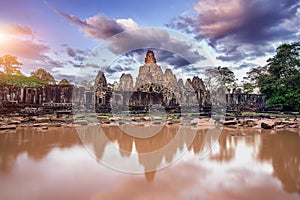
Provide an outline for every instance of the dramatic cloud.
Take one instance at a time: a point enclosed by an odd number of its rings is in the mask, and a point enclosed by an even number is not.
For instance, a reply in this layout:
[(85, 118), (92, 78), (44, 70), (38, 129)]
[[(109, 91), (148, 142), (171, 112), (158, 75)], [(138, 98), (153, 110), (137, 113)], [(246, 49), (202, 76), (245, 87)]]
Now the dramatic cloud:
[(120, 65), (115, 65), (117, 66), (108, 66), (102, 67), (102, 69), (104, 72), (105, 73), (111, 74), (119, 72), (122, 73), (127, 71), (127, 72), (133, 69), (130, 67), (124, 67)]
[[(184, 41), (182, 41), (170, 36), (169, 32), (163, 29), (156, 29), (146, 28), (138, 29), (139, 25), (131, 18), (125, 19), (111, 19), (101, 14), (82, 20), (76, 16), (65, 13), (57, 9), (55, 9), (58, 14), (62, 16), (74, 25), (78, 26), (80, 30), (84, 31), (87, 35), (92, 37), (95, 39), (103, 40), (109, 38), (109, 48), (111, 52), (117, 55), (125, 53), (129, 51), (144, 48), (149, 48), (154, 47), (171, 51), (175, 52), (190, 62), (194, 63), (202, 59), (205, 59), (205, 57), (200, 55), (196, 50), (192, 50), (192, 45)], [(123, 32), (120, 36), (116, 34)], [(73, 52), (69, 50), (71, 55)]]
[(92, 37), (96, 39), (102, 40), (127, 30), (130, 30), (138, 28), (138, 24), (130, 18), (126, 19), (111, 19), (102, 14), (99, 14), (95, 16), (82, 20), (76, 16), (65, 13), (55, 8), (55, 11), (60, 15), (66, 19), (73, 24), (77, 26), (87, 35)]
[[(101, 14), (82, 20), (76, 16), (65, 13), (57, 9), (55, 9), (58, 14), (62, 16), (70, 22), (75, 25), (87, 35), (97, 40), (105, 40), (99, 50), (94, 50), (95, 54), (92, 52), (90, 56), (84, 65), (92, 70), (97, 69), (98, 68), (107, 73), (107, 76), (115, 77), (118, 73), (127, 72), (134, 69), (132, 67), (138, 67), (144, 63), (145, 50), (150, 49), (156, 49), (157, 60), (161, 64), (176, 69), (182, 69), (187, 72), (196, 71), (196, 68), (191, 67), (191, 65), (207, 59), (205, 54), (200, 53), (201, 47), (195, 45), (192, 39), (184, 37), (177, 32), (176, 33), (166, 29), (148, 28), (139, 28), (139, 25), (132, 19), (111, 19)], [(67, 54), (72, 58), (72, 64), (76, 67), (80, 67), (76, 61), (82, 61), (76, 52), (65, 44)], [(113, 62), (114, 59), (122, 57), (123, 55), (127, 55), (113, 65), (108, 62)], [(136, 56), (130, 58), (130, 52), (135, 52)], [(141, 55), (136, 51), (143, 50)], [(137, 57), (139, 60), (134, 61)]]
[[(159, 62), (163, 62), (168, 60), (170, 65), (182, 66), (186, 65), (190, 63), (195, 63), (202, 60), (206, 59), (205, 55), (201, 55), (195, 47), (193, 43), (188, 42), (172, 36), (170, 34), (167, 30), (161, 29), (156, 29), (147, 28), (143, 29), (137, 29), (132, 31), (124, 32), (120, 35), (114, 36), (109, 39), (109, 45), (110, 51), (117, 55), (120, 54), (127, 53), (131, 51), (139, 53), (145, 55), (147, 49), (151, 49), (155, 48), (157, 51), (162, 50), (160, 53), (156, 52)], [(171, 53), (165, 53), (169, 51)]]
[(176, 69), (186, 66), (190, 65), (191, 63), (181, 56), (173, 52), (168, 51), (154, 48), (151, 48), (147, 49), (139, 49), (129, 52), (125, 54), (128, 58), (130, 60), (138, 60), (134, 62), (132, 62), (133, 64), (137, 63), (137, 61), (141, 64), (145, 63), (144, 62), (145, 56), (148, 50), (152, 50), (155, 52), (155, 56), (158, 63), (158, 64), (166, 67), (167, 66), (171, 66), (175, 68)]
[(244, 0), (200, 0), (194, 7), (196, 15), (192, 17), (181, 17), (175, 18), (169, 26), (195, 35), (195, 38), (208, 40), (209, 44), (215, 48), (222, 55), (218, 57), (222, 61), (238, 61), (242, 59), (251, 59), (257, 56), (262, 56), (271, 51), (274, 51), (274, 42), (282, 42), (294, 40), (299, 40), (300, 20), (300, 4), (298, 0), (280, 0), (276, 1), (270, 0), (256, 0), (252, 1)]
[(87, 58), (88, 55), (89, 57), (89, 51), (87, 50), (75, 49), (71, 48), (68, 46), (67, 45), (66, 50), (67, 55), (76, 61), (77, 61), (81, 62)]

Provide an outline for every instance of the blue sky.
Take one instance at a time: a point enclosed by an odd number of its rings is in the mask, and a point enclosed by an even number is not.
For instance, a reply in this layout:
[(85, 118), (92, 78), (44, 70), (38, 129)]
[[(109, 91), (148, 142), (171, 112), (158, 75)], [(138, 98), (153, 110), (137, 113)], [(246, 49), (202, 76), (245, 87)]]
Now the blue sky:
[[(184, 1), (180, 0), (168, 1), (122, 1), (110, 0), (84, 1), (50, 0), (46, 1), (34, 0), (23, 1), (19, 0), (11, 0), (0, 6), (0, 55), (9, 54), (17, 56), (24, 65), (22, 71), (26, 74), (35, 69), (42, 67), (51, 72), (57, 79), (66, 78), (73, 79), (80, 72), (79, 67), (98, 44), (119, 33), (145, 27), (167, 28), (176, 31), (189, 37), (206, 49), (215, 65), (227, 66), (234, 70), (240, 79), (251, 67), (266, 64), (266, 59), (273, 55), (277, 46), (285, 42), (299, 41), (300, 33), (300, 2), (295, 0), (251, 0), (193, 0)], [(157, 60), (161, 64), (178, 70), (178, 66), (171, 66), (174, 61), (182, 62), (176, 57), (165, 51), (159, 51), (162, 55), (157, 55), (164, 60)], [(181, 48), (194, 55), (201, 57), (201, 53), (195, 51), (191, 45), (183, 46), (182, 41), (169, 38), (168, 49), (172, 44), (174, 49)], [(190, 75), (198, 75), (201, 71), (196, 72), (195, 67), (200, 67), (199, 60), (194, 59), (193, 67), (190, 65), (182, 66), (181, 72)], [(140, 43), (149, 38), (156, 39), (162, 43), (167, 37), (156, 37), (157, 31), (149, 33), (135, 35)], [(121, 73), (128, 72), (128, 67), (118, 67), (119, 71), (110, 69), (110, 77), (116, 77)], [(113, 43), (117, 49), (124, 49), (128, 43), (137, 42), (133, 40), (121, 43)], [(143, 57), (138, 51), (130, 56), (140, 61), (136, 65), (141, 64)], [(159, 44), (157, 47), (162, 48)]]

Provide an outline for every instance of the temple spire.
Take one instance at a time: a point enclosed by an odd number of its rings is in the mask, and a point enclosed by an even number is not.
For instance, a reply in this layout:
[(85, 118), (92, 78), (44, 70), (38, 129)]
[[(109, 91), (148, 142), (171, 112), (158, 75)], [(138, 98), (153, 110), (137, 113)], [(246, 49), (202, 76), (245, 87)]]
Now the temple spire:
[(156, 59), (153, 51), (149, 50), (148, 51), (145, 58), (145, 64), (149, 64), (156, 63)]

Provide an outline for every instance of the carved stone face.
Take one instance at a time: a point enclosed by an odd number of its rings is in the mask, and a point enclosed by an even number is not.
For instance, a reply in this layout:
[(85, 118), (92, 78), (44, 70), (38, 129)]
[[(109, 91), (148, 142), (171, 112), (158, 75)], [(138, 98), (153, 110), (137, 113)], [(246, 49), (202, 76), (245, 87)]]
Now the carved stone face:
[(149, 50), (146, 55), (145, 61), (145, 65), (146, 64), (156, 63), (156, 59), (153, 51)]

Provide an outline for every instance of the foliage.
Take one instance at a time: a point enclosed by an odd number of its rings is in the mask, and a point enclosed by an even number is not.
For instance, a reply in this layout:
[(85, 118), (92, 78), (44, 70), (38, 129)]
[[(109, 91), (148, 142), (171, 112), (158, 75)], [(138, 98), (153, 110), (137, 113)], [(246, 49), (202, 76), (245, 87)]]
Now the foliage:
[(205, 70), (205, 74), (207, 78), (205, 80), (207, 87), (208, 85), (209, 90), (213, 90), (215, 88), (219, 88), (224, 86), (227, 88), (231, 87), (236, 85), (235, 80), (236, 82), (236, 78), (233, 72), (228, 68), (219, 66), (211, 69), (207, 69)]
[(11, 85), (19, 87), (40, 87), (44, 85), (43, 81), (42, 81), (39, 79), (32, 77), (27, 77), (23, 75), (14, 75), (4, 74), (0, 74), (0, 85)]
[(260, 76), (267, 73), (268, 66), (267, 65), (265, 66), (260, 66), (252, 68), (246, 73), (247, 75), (247, 76), (242, 78), (245, 79), (241, 82), (245, 82), (243, 84), (243, 88), (246, 93), (249, 92), (249, 93), (253, 92), (255, 88), (259, 88), (258, 81)]
[(245, 83), (243, 83), (243, 92), (246, 93), (253, 93), (255, 88), (255, 85), (251, 83), (247, 82)]
[(268, 58), (268, 62), (267, 74), (261, 74), (258, 78), (258, 84), (260, 88), (262, 93), (266, 96), (267, 102), (267, 107), (278, 107), (282, 108), (286, 110), (299, 110), (300, 108), (300, 59), (299, 55), (300, 51), (300, 43), (298, 42), (296, 43), (288, 44), (284, 44), (280, 45), (277, 49), (276, 55), (269, 59)]
[(20, 69), (22, 65), (23, 64), (17, 61), (17, 57), (10, 55), (5, 55), (1, 57), (0, 58), (0, 65), (3, 69), (6, 74), (11, 75), (21, 75), (21, 73)]
[(63, 79), (57, 84), (62, 85), (70, 85), (69, 81), (67, 79)]
[(56, 83), (56, 82), (53, 76), (48, 72), (44, 69), (40, 68), (35, 71), (31, 72), (31, 77), (37, 78), (44, 82), (46, 84), (55, 85)]

